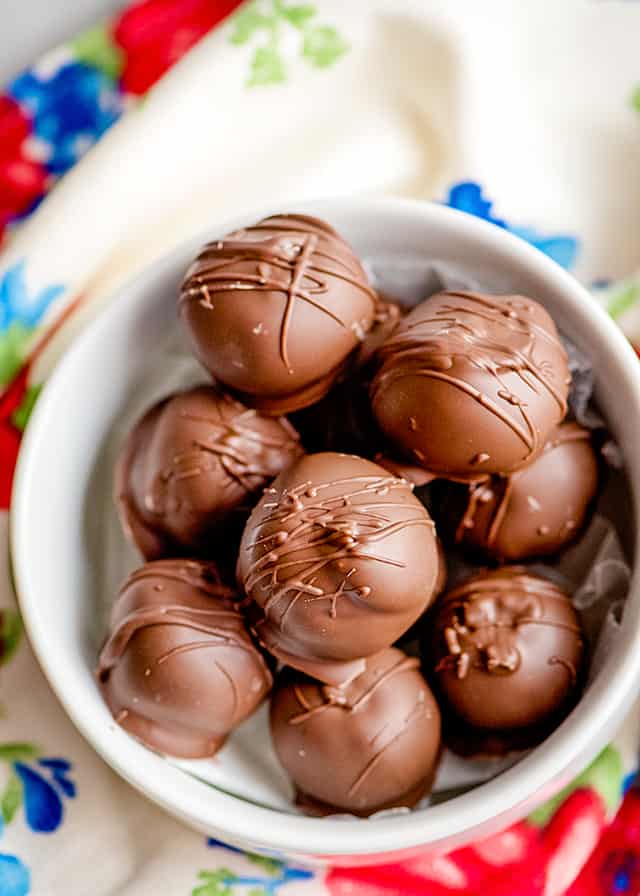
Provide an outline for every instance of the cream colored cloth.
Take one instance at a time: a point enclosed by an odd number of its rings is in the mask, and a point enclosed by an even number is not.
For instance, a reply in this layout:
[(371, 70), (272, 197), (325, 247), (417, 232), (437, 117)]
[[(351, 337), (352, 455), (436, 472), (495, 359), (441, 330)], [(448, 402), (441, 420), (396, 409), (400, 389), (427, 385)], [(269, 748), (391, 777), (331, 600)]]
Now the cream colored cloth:
[[(42, 381), (66, 344), (106, 301), (118, 301), (118, 286), (171, 247), (201, 230), (215, 232), (226, 217), (311, 197), (393, 193), (444, 200), (455, 181), (473, 180), (495, 201), (494, 214), (520, 226), (577, 236), (582, 244), (577, 271), (584, 279), (632, 277), (640, 258), (640, 117), (630, 101), (639, 74), (640, 3), (618, 0), (421, 0), (350, 0), (322, 0), (316, 4), (323, 20), (334, 25), (351, 48), (331, 69), (312, 69), (301, 61), (295, 28), (281, 37), (291, 76), (282, 86), (246, 87), (251, 47), (230, 44), (230, 24), (219, 27), (170, 72), (139, 107), (132, 108), (58, 186), (0, 256), (0, 276), (22, 261), (30, 292), (57, 284), (62, 288), (43, 325), (48, 328), (69, 304), (82, 295), (80, 310), (66, 323), (30, 373), (32, 382)], [(64, 799), (64, 824), (50, 835), (35, 836), (21, 815), (5, 828), (0, 851), (18, 856), (31, 869), (31, 892), (40, 896), (150, 896), (192, 893), (200, 870), (221, 865), (201, 835), (190, 832), (137, 795), (98, 759), (65, 718), (25, 645), (1, 672), (2, 742), (38, 742), (47, 756), (69, 758), (78, 797)], [(293, 879), (282, 886), (283, 896), (323, 892), (321, 879)], [(223, 862), (247, 877), (253, 865), (231, 853)], [(12, 604), (8, 569), (0, 570), (2, 605)], [(626, 731), (627, 753), (635, 752), (635, 724)], [(0, 518), (0, 544), (6, 545), (7, 518)], [(635, 336), (633, 312), (626, 319)]]

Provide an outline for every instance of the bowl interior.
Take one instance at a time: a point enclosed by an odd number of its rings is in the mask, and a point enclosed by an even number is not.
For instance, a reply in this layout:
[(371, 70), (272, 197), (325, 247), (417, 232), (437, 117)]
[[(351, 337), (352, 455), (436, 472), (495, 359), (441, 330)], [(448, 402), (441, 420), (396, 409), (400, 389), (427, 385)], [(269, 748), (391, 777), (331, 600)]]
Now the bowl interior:
[[(416, 812), (371, 820), (319, 820), (299, 817), (290, 810), (288, 785), (272, 753), (263, 711), (246, 723), (216, 760), (205, 763), (172, 763), (144, 749), (115, 725), (98, 692), (92, 674), (110, 600), (124, 574), (139, 562), (121, 535), (110, 497), (114, 455), (126, 428), (150, 402), (178, 387), (204, 378), (184, 347), (175, 313), (179, 282), (202, 238), (180, 248), (129, 285), (72, 348), (45, 389), (29, 426), (19, 465), (14, 496), (12, 538), (16, 578), (25, 622), (47, 676), (74, 721), (96, 748), (124, 777), (176, 814), (213, 835), (259, 849), (284, 849), (290, 852), (332, 854), (386, 852), (429, 842), (448, 844), (485, 828), (487, 822), (503, 823), (542, 798), (596, 752), (622, 714), (640, 672), (639, 628), (640, 596), (632, 583), (614, 653), (605, 660), (575, 711), (547, 741), (510, 770), (463, 795)], [(406, 200), (308, 203), (295, 210), (326, 217), (368, 262), (390, 293), (419, 296), (432, 291), (436, 279), (451, 285), (477, 285), (492, 292), (518, 292), (535, 296), (547, 307), (561, 329), (591, 358), (597, 375), (596, 398), (624, 454), (636, 518), (640, 485), (640, 388), (635, 377), (636, 360), (626, 341), (572, 278), (531, 247), (495, 227), (441, 207)], [(247, 222), (246, 218), (217, 227), (214, 237)], [(439, 786), (447, 788), (447, 768)]]

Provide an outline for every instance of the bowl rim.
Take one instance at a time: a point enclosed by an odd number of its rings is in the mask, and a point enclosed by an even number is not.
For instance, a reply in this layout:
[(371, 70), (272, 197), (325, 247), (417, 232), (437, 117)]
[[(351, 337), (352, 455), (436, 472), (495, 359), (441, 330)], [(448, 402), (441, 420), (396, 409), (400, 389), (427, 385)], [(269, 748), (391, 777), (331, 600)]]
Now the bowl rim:
[[(630, 703), (640, 681), (640, 564), (635, 563), (616, 654), (615, 689), (601, 671), (568, 719), (543, 743), (512, 768), (468, 792), (427, 809), (368, 821), (359, 819), (334, 821), (306, 817), (256, 805), (198, 780), (141, 745), (114, 725), (104, 725), (105, 708), (89, 672), (85, 681), (77, 681), (77, 665), (50, 637), (38, 613), (39, 592), (31, 573), (33, 551), (28, 520), (37, 500), (30, 487), (30, 471), (46, 441), (47, 420), (55, 414), (58, 388), (90, 345), (97, 344), (117, 316), (123, 315), (150, 271), (164, 265), (169, 271), (188, 246), (197, 245), (211, 237), (212, 231), (224, 232), (274, 211), (272, 207), (215, 225), (158, 260), (120, 288), (120, 299), (109, 303), (71, 345), (46, 383), (25, 433), (16, 470), (10, 510), (10, 547), (17, 595), (27, 634), (46, 678), (77, 729), (110, 766), (147, 797), (195, 827), (234, 841), (255, 844), (257, 849), (323, 857), (351, 855), (372, 856), (456, 839), (470, 829), (515, 812), (565, 773), (587, 745), (596, 742), (607, 720), (619, 716)], [(619, 329), (577, 280), (541, 252), (505, 230), (463, 212), (423, 200), (386, 198), (320, 200), (286, 204), (297, 212), (332, 218), (332, 214), (418, 218), (463, 232), (486, 248), (497, 245), (502, 253), (508, 250), (517, 264), (546, 279), (561, 296), (566, 313), (584, 316), (606, 352), (607, 364), (615, 366), (630, 389), (636, 407), (628, 411), (640, 415), (640, 370), (635, 353)], [(640, 467), (633, 509), (639, 520)], [(636, 557), (640, 556), (640, 525), (633, 545)]]

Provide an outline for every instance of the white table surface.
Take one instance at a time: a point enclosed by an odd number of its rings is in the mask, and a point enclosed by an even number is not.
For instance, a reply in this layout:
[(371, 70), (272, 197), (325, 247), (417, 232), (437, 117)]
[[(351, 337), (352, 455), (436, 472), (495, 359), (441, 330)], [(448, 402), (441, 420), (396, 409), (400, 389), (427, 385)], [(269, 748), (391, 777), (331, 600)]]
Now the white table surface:
[(0, 86), (45, 51), (122, 6), (126, 0), (0, 0), (0, 14), (2, 23), (0, 27)]

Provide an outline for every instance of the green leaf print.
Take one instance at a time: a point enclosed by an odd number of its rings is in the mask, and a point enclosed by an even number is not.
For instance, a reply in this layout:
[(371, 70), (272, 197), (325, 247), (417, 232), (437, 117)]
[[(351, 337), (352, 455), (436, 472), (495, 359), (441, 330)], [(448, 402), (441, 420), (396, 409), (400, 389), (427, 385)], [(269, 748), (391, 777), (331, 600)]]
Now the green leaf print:
[(348, 50), (348, 46), (339, 35), (335, 28), (328, 26), (318, 26), (310, 29), (306, 32), (303, 47), (303, 56), (311, 62), (311, 64), (319, 68), (325, 68), (332, 65)]
[(633, 91), (631, 99), (632, 106), (636, 111), (640, 111), (640, 84), (635, 87)]
[(28, 345), (34, 331), (18, 321), (13, 321), (5, 332), (0, 333), (0, 386), (6, 385), (11, 382), (20, 369), (27, 355)]
[(101, 71), (114, 80), (118, 79), (124, 67), (124, 53), (112, 38), (109, 27), (104, 24), (99, 24), (80, 34), (70, 45), (73, 52), (78, 61), (83, 62)]
[(280, 15), (293, 26), (300, 29), (304, 27), (310, 19), (314, 17), (317, 11), (315, 7), (310, 4), (286, 6), (281, 2), (276, 5)]
[(234, 45), (241, 45), (245, 44), (253, 37), (254, 33), (265, 27), (269, 28), (274, 20), (273, 16), (263, 14), (260, 10), (260, 6), (257, 0), (244, 6), (243, 6), (233, 18), (233, 29), (230, 40)]
[(640, 302), (640, 282), (631, 281), (616, 287), (611, 293), (608, 298), (606, 307), (609, 314), (614, 320), (616, 320)]
[(254, 865), (260, 867), (269, 874), (275, 876), (283, 869), (283, 863), (279, 860), (271, 857), (250, 853), (246, 853), (246, 857), (249, 862)]
[(221, 868), (216, 871), (200, 871), (198, 875), (198, 880), (202, 881), (202, 884), (193, 889), (191, 896), (233, 896), (233, 891), (230, 883), (237, 879), (237, 875), (230, 870), (225, 868)]
[(21, 618), (17, 610), (10, 608), (3, 608), (0, 612), (0, 666), (8, 663), (14, 655), (20, 643), (22, 635), (23, 629)]
[(287, 79), (287, 70), (284, 57), (281, 50), (283, 33), (287, 31), (296, 35), (299, 57), (314, 68), (326, 68), (334, 64), (350, 47), (334, 27), (316, 22), (317, 10), (315, 5), (307, 3), (286, 3), (282, 0), (254, 0), (238, 11), (232, 19), (230, 42), (236, 45), (245, 45), (257, 38), (263, 40), (254, 50), (250, 65), (251, 69), (247, 83), (249, 87), (283, 84)]
[(34, 744), (26, 742), (12, 742), (8, 743), (0, 744), (0, 761), (11, 764), (15, 762), (23, 761), (35, 758), (41, 753), (41, 749)]
[(263, 86), (277, 84), (286, 81), (286, 72), (283, 61), (277, 49), (273, 47), (261, 47), (256, 49), (251, 65), (251, 73), (248, 82), (248, 86)]
[(546, 825), (559, 807), (575, 790), (586, 787), (593, 788), (603, 799), (609, 812), (617, 807), (620, 797), (621, 783), (623, 775), (622, 759), (617, 749), (609, 744), (588, 767), (565, 788), (550, 800), (531, 813), (528, 820), (537, 827)]
[(42, 389), (42, 385), (38, 384), (33, 386), (28, 387), (19, 406), (13, 413), (11, 418), (12, 422), (20, 431), (24, 431), (32, 412), (38, 397)]
[(5, 824), (9, 824), (13, 819), (22, 802), (23, 796), (22, 785), (20, 780), (14, 772), (11, 772), (0, 801), (0, 807)]

